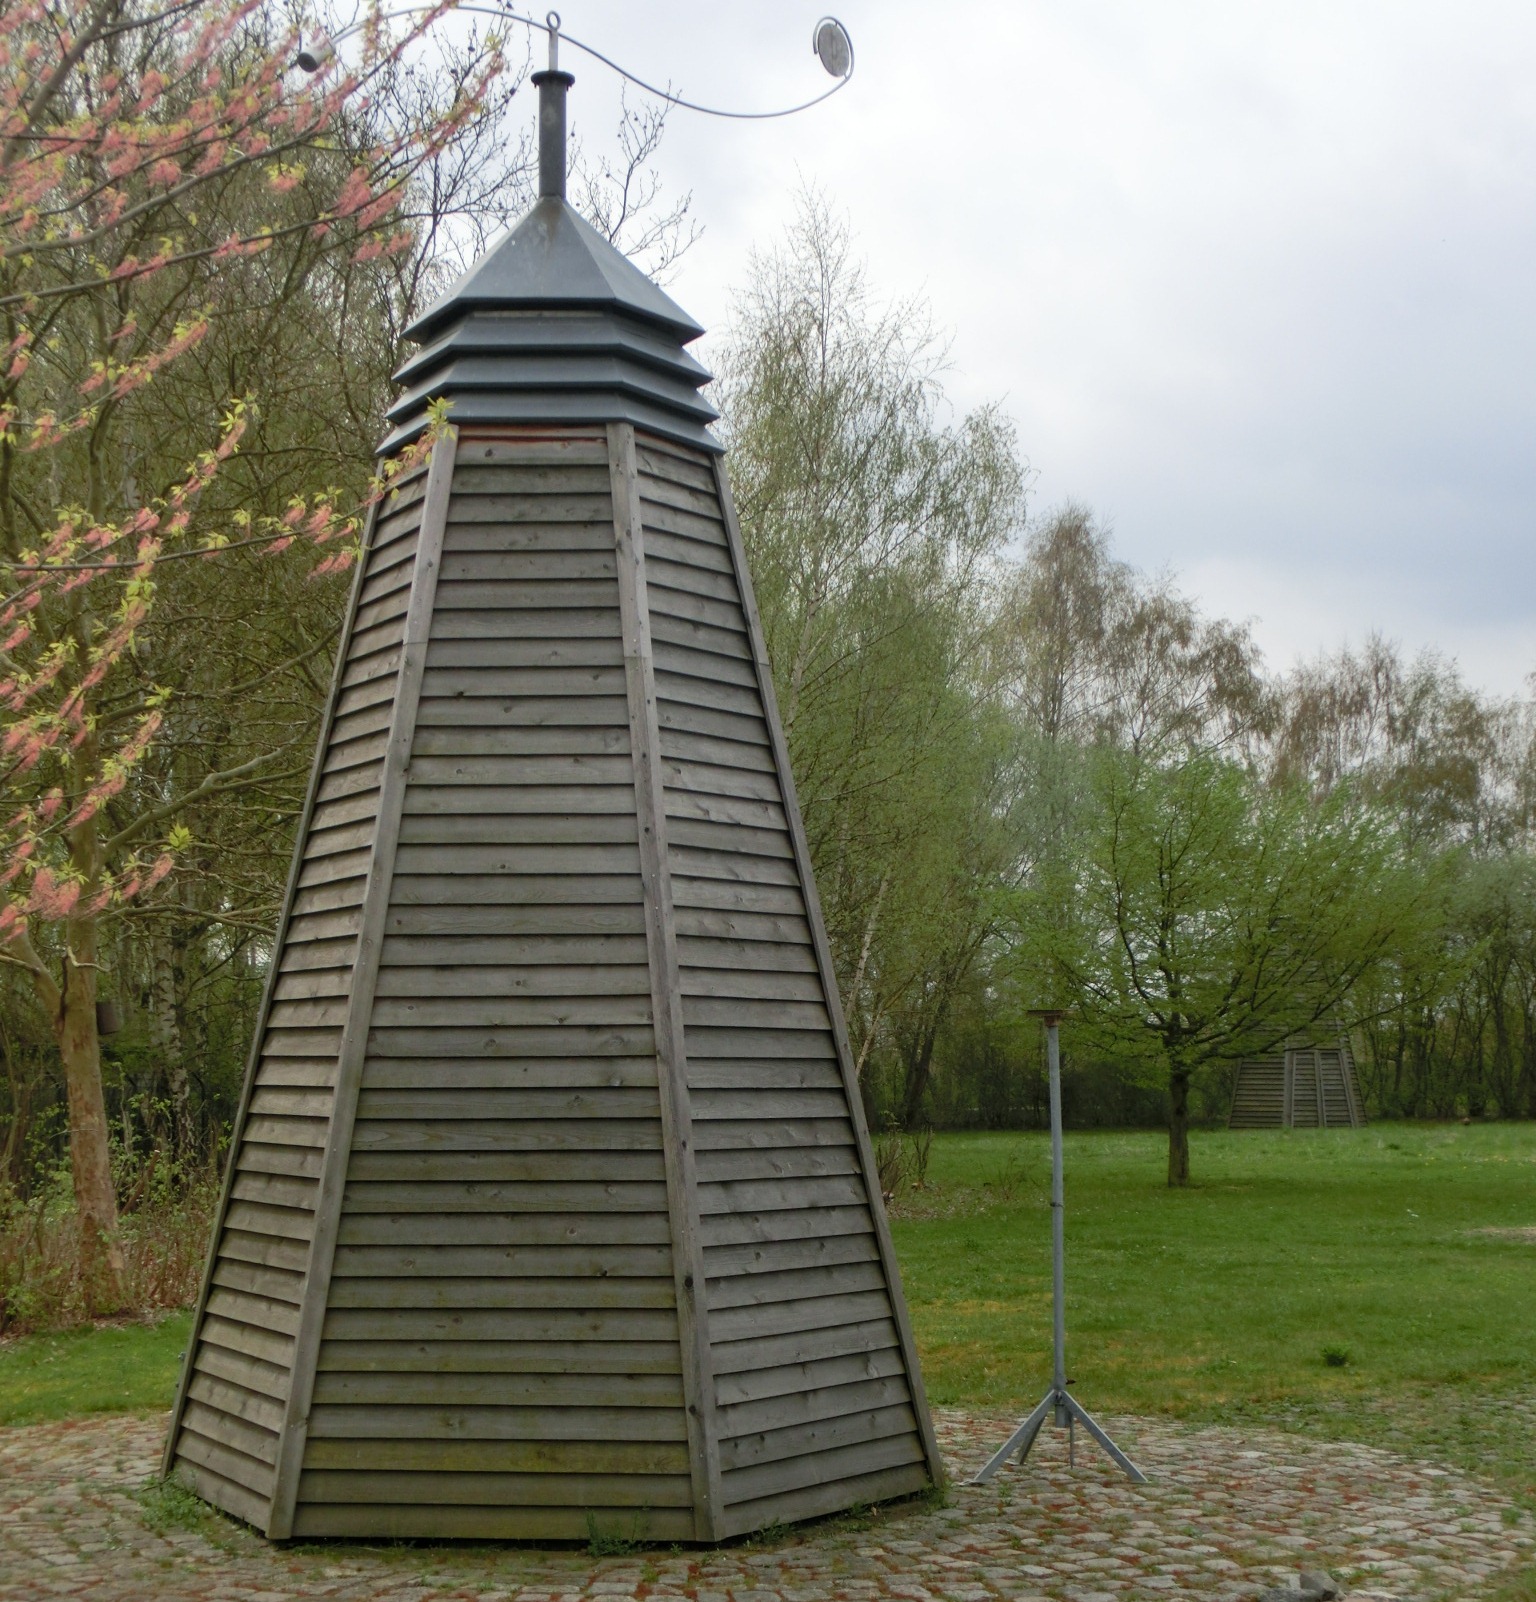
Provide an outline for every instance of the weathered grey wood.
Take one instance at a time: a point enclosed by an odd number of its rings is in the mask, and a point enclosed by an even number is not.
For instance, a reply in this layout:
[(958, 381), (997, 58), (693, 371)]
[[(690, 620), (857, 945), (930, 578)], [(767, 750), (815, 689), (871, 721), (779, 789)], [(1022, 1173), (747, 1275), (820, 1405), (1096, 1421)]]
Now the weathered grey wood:
[[(255, 1496), (261, 1494), (271, 1482), (272, 1464), (204, 1436), (188, 1419), (178, 1446), (179, 1460), (203, 1467), (238, 1485), (242, 1485)], [(218, 1416), (204, 1407), (199, 1416), (203, 1420)]]
[(268, 1237), (231, 1229), (225, 1233), (222, 1255), (230, 1259), (286, 1268), (301, 1272), (307, 1260), (307, 1252), (298, 1243), (284, 1239)]
[(856, 1294), (884, 1289), (884, 1276), (877, 1258), (873, 1261), (833, 1263), (823, 1266), (737, 1275), (709, 1280), (708, 1300), (712, 1316), (719, 1311), (754, 1306), (778, 1306), (805, 1299)]
[(189, 1400), (186, 1412), (186, 1425), (208, 1440), (232, 1446), (252, 1459), (270, 1464), (275, 1460), (276, 1436), (270, 1431), (196, 1401)]
[(752, 661), (750, 642), (743, 629), (709, 625), (692, 620), (657, 615), (653, 620), (653, 639), (656, 643), (688, 648), (747, 663)]
[(206, 1303), (208, 1313), (230, 1322), (251, 1325), (254, 1329), (290, 1337), (297, 1327), (297, 1319), (292, 1308), (241, 1292), (211, 1285)]
[(600, 967), (642, 965), (648, 960), (643, 936), (591, 934), (573, 935), (555, 934), (458, 937), (442, 934), (426, 939), (407, 936), (386, 937), (382, 960), (385, 969), (419, 965), (447, 965), (504, 973), (510, 970), (573, 966), (583, 961)]
[(843, 1112), (823, 1119), (754, 1119), (699, 1121), (697, 1144), (700, 1152), (779, 1150), (825, 1147), (834, 1149), (856, 1151), (851, 1126)]
[(692, 1488), (688, 1477), (597, 1474), (574, 1476), (537, 1473), (520, 1475), (493, 1473), (424, 1477), (417, 1474), (365, 1471), (307, 1471), (301, 1484), (301, 1499), (308, 1504), (338, 1503), (459, 1506), (466, 1508), (619, 1507), (641, 1509), (688, 1506)]
[(893, 1500), (922, 1491), (930, 1481), (925, 1464), (912, 1462), (875, 1472), (798, 1487), (788, 1491), (766, 1495), (728, 1506), (725, 1526), (731, 1535), (741, 1534), (779, 1524), (815, 1518), (850, 1508)]
[(408, 1437), (396, 1440), (352, 1439), (341, 1438), (313, 1441), (307, 1461), (311, 1469), (391, 1470), (419, 1474), (484, 1472), (595, 1473), (678, 1475), (688, 1480), (687, 1442), (613, 1441), (498, 1441), (417, 1439)]
[(347, 1373), (321, 1371), (317, 1378), (313, 1405), (342, 1405), (364, 1407), (395, 1404), (405, 1397), (415, 1406), (502, 1406), (513, 1395), (520, 1406), (555, 1407), (683, 1408), (681, 1374), (595, 1374), (583, 1371), (563, 1373), (519, 1373), (511, 1386), (505, 1375), (473, 1372), (414, 1373), (407, 1377), (393, 1372)]
[[(843, 1384), (819, 1386), (804, 1377), (800, 1385), (782, 1393), (722, 1409), (722, 1426), (726, 1439), (742, 1439), (794, 1426), (826, 1425), (835, 1420), (846, 1421), (851, 1435), (858, 1428), (854, 1416), (875, 1414), (890, 1408), (909, 1406), (910, 1398), (904, 1374), (898, 1372), (885, 1376), (858, 1379)], [(894, 1352), (886, 1355), (896, 1359), (900, 1353)]]
[[(807, 1461), (820, 1455), (847, 1452), (847, 1460), (839, 1465), (840, 1473), (863, 1472), (886, 1465), (869, 1459), (883, 1455), (879, 1444), (910, 1436), (909, 1457), (921, 1461), (922, 1449), (912, 1408), (907, 1401), (854, 1415), (796, 1424), (729, 1439), (722, 1443), (723, 1472), (733, 1473), (732, 1492), (739, 1496), (748, 1482), (740, 1472), (797, 1459), (786, 1468), (796, 1478)], [(775, 1477), (765, 1474), (764, 1480), (771, 1485)]]
[[(545, 1246), (670, 1245), (671, 1235), (666, 1213), (660, 1159), (656, 1159), (656, 1189), (663, 1211), (517, 1213), (512, 1209), (473, 1213), (444, 1212), (344, 1215), (339, 1236), (340, 1245), (351, 1247), (433, 1245), (450, 1248), (468, 1245), (513, 1245), (527, 1250)], [(620, 1159), (605, 1153), (607, 1161), (618, 1166)]]
[(723, 537), (702, 540), (691, 534), (681, 534), (648, 525), (645, 530), (647, 555), (709, 571), (730, 573), (729, 557)]
[(576, 1245), (534, 1246), (521, 1245), (487, 1246), (403, 1245), (381, 1246), (337, 1246), (333, 1276), (382, 1278), (405, 1276), (471, 1278), (482, 1276), (490, 1279), (536, 1277), (672, 1276), (672, 1253), (667, 1245), (580, 1246)]
[[(325, 1325), (326, 1340), (454, 1341), (484, 1339), (496, 1341), (515, 1339), (576, 1342), (629, 1340), (678, 1342), (678, 1326), (674, 1308), (546, 1308), (511, 1308), (495, 1309), (336, 1309), (328, 1314)], [(677, 1439), (686, 1439), (680, 1424)]]
[[(396, 1375), (412, 1373), (444, 1374), (467, 1373), (496, 1376), (538, 1374), (665, 1374), (677, 1376), (680, 1402), (680, 1353), (674, 1342), (616, 1341), (461, 1341), (407, 1342), (375, 1341), (329, 1341), (322, 1344), (317, 1367), (322, 1373), (333, 1371), (354, 1375), (380, 1373)], [(739, 1384), (731, 1392), (739, 1400), (748, 1399)], [(874, 1364), (877, 1354), (852, 1361)], [(891, 1359), (899, 1364), (893, 1333)], [(794, 1370), (773, 1370), (776, 1375)]]
[(282, 1404), (243, 1387), (196, 1370), (188, 1387), (188, 1396), (222, 1412), (258, 1425), (275, 1433), (280, 1426), (283, 1414)]
[(464, 1507), (310, 1504), (303, 1507), (293, 1533), (300, 1538), (367, 1536), (376, 1539), (411, 1539), (590, 1540), (594, 1529), (620, 1540), (675, 1542), (692, 1539), (693, 1517), (686, 1509)]
[(387, 1439), (419, 1439), (644, 1441), (664, 1442), (686, 1440), (683, 1408), (467, 1406), (429, 1411), (412, 1407), (374, 1404), (367, 1407), (330, 1406), (313, 1408), (309, 1429), (314, 1438)]
[(669, 874), (664, 792), (659, 765), (658, 710), (649, 626), (648, 592), (632, 425), (610, 425), (608, 432), (615, 544), (650, 965), (650, 974), (670, 1217), (673, 1230), (674, 1293), (680, 1333), (696, 1539), (715, 1540), (721, 1497), (713, 1380), (709, 1360), (710, 1339), (704, 1298), (705, 1280), (700, 1236), (675, 929)]
[(422, 1121), (409, 1120), (357, 1121), (353, 1147), (359, 1154), (375, 1151), (479, 1151), (498, 1152), (557, 1149), (635, 1151), (663, 1149), (663, 1135), (660, 1123), (636, 1118), (623, 1120), (543, 1119), (535, 1123), (478, 1120), (470, 1124), (462, 1120)]
[[(477, 782), (474, 763), (477, 758), (494, 783), (506, 783), (528, 759), (542, 759), (549, 764), (553, 783), (581, 783), (585, 774), (574, 766), (564, 773), (552, 764), (562, 758), (571, 763), (593, 764), (617, 760), (615, 753), (627, 753), (628, 738), (622, 727), (597, 724), (488, 724), (484, 721), (472, 724), (425, 723), (417, 729), (417, 755), (428, 783), (438, 781), (445, 759), (458, 759), (452, 773), (469, 783)], [(588, 782), (608, 783), (604, 769), (587, 769)]]
[(373, 987), (384, 931), (405, 782), (433, 607), (457, 441), (456, 429), (448, 428), (434, 445), (424, 499), (410, 609), (407, 615), (389, 747), (380, 784), (379, 818), (360, 923), (351, 1004), (339, 1049), (336, 1098), (319, 1190), (316, 1224), (301, 1319), (296, 1334), (294, 1378), (284, 1416), (267, 1535), (280, 1540), (291, 1534), (299, 1471), (303, 1460), (315, 1359), (323, 1325), (353, 1121), (353, 1109), (365, 1051)]
[[(254, 1025), (239, 1105), (236, 1110), (219, 1201), (212, 1222), (206, 1259), (193, 1316), (193, 1334), (188, 1345), (172, 1407), (162, 1459), (162, 1476), (171, 1474), (175, 1461), (177, 1440), (197, 1346), (197, 1332), (206, 1321), (215, 1268), (231, 1202), (248, 1109), (262, 1059), (264, 1037), (278, 977), (275, 963), (266, 983)], [(281, 951), (293, 920), (305, 840), (315, 808), (331, 730), (336, 720), (339, 696), (360, 596), (379, 521), (378, 504), (369, 509), (359, 560), (333, 666), (332, 682), (295, 839), (295, 847), (274, 938), (274, 950)]]
[[(268, 1396), (280, 1404), (287, 1396), (288, 1372), (286, 1367), (251, 1358), (213, 1343), (204, 1341), (197, 1355), (197, 1371), (238, 1383), (244, 1388)], [(275, 1461), (275, 1438), (273, 1434), (271, 1460)], [(204, 1434), (212, 1433), (209, 1428), (202, 1428)]]
[(345, 1204), (350, 1213), (479, 1213), (499, 1204), (507, 1212), (551, 1213), (666, 1212), (665, 1182), (650, 1184), (627, 1181), (503, 1182), (489, 1179), (464, 1182), (417, 1183), (404, 1190), (399, 1183), (348, 1182)]
[(657, 1080), (655, 1059), (616, 1056), (586, 1059), (574, 1057), (566, 1061), (542, 1061), (538, 1059), (414, 1059), (409, 1062), (380, 1058), (371, 1059), (365, 1069), (364, 1084), (370, 1091), (415, 1091), (425, 1072), (438, 1092), (567, 1091), (656, 1086)]
[(269, 1499), (219, 1475), (188, 1459), (174, 1455), (165, 1465), (166, 1475), (174, 1474), (204, 1500), (244, 1520), (258, 1529), (263, 1527)]
[(743, 608), (754, 651), (764, 708), (803, 887), (809, 921), (847, 1095), (848, 1107), (863, 1166), (867, 1195), (885, 1270), (891, 1308), (899, 1331), (913, 1397), (913, 1409), (932, 1483), (943, 1483), (944, 1468), (927, 1403), (899, 1269), (881, 1197), (873, 1151), (863, 1113), (862, 1099), (840, 1004), (826, 932), (775, 697), (773, 681), (733, 500), (722, 460), (711, 461)]
[(719, 1341), (743, 1340), (748, 1334), (767, 1335), (794, 1333), (826, 1328), (891, 1315), (890, 1300), (882, 1290), (815, 1298), (806, 1298), (771, 1306), (748, 1306), (723, 1309), (712, 1313), (711, 1324)]
[(690, 1058), (691, 1083), (697, 1090), (734, 1089), (783, 1090), (833, 1088), (840, 1082), (835, 1062), (829, 1049), (820, 1057), (786, 1059), (767, 1057), (756, 1058), (742, 1057), (718, 1060), (699, 1056)]
[(658, 478), (683, 485), (698, 491), (711, 492), (713, 488), (713, 479), (709, 469), (695, 459), (682, 456), (655, 443), (640, 444), (637, 439), (637, 464), (644, 478)]
[(620, 636), (616, 609), (598, 605), (583, 610), (563, 609), (545, 615), (519, 611), (501, 612), (470, 606), (474, 587), (462, 586), (459, 594), (440, 601), (433, 623), (433, 640), (496, 640), (512, 638), (533, 641), (544, 639), (565, 644), (594, 640), (615, 640)]
[(477, 784), (466, 786), (429, 785), (417, 782), (408, 790), (405, 816), (444, 818), (482, 813), (502, 817), (563, 815), (568, 816), (632, 816), (632, 786), (576, 784), (570, 786), (533, 784), (514, 788)]
[(719, 1375), (717, 1380), (722, 1416), (734, 1433), (750, 1433), (749, 1429), (738, 1428), (737, 1408), (765, 1401), (784, 1405), (779, 1399), (804, 1393), (811, 1395), (825, 1388), (845, 1386), (862, 1380), (895, 1377), (904, 1379), (904, 1365), (893, 1324), (888, 1324), (889, 1341), (877, 1349), (844, 1351), (832, 1356), (769, 1368), (754, 1368), (741, 1372)]
[(713, 765), (729, 770), (770, 774), (774, 772), (772, 749), (765, 743), (744, 743), (721, 737), (711, 733), (663, 726), (661, 733), (661, 750), (664, 761), (687, 761)]
[(303, 1275), (294, 1271), (271, 1267), (221, 1255), (214, 1276), (214, 1283), (219, 1286), (242, 1290), (299, 1306)]
[(732, 1143), (716, 1149), (701, 1147), (698, 1152), (698, 1172), (701, 1183), (711, 1183), (771, 1179), (789, 1181), (830, 1175), (857, 1174), (859, 1170), (857, 1152), (850, 1139), (845, 1143), (823, 1146), (754, 1148), (741, 1143)]
[(456, 1312), (535, 1305), (552, 1310), (565, 1308), (584, 1309), (668, 1310), (674, 1305), (670, 1279), (646, 1275), (630, 1278), (428, 1279), (417, 1275), (382, 1279), (334, 1278), (329, 1290), (329, 1310), (375, 1309), (405, 1312), (420, 1309), (440, 1309)]
[(653, 1085), (574, 1089), (480, 1089), (468, 1092), (436, 1088), (364, 1089), (360, 1092), (356, 1116), (359, 1121), (387, 1119), (414, 1120), (513, 1121), (553, 1119), (644, 1119), (651, 1122), (658, 1118), (657, 1098)]
[(285, 1370), (291, 1362), (292, 1342), (290, 1338), (279, 1333), (209, 1314), (202, 1322), (199, 1334), (204, 1345), (212, 1344), (259, 1358)]
[(762, 1242), (705, 1249), (706, 1271), (711, 1282), (729, 1276), (787, 1272), (842, 1263), (878, 1262), (878, 1246), (870, 1232), (787, 1241)]
[[(707, 1248), (766, 1241), (785, 1241), (829, 1234), (857, 1233), (872, 1229), (872, 1221), (863, 1202), (862, 1175), (856, 1184), (848, 1187), (858, 1193), (858, 1203), (839, 1205), (820, 1198), (814, 1205), (783, 1211), (753, 1211), (750, 1207), (706, 1218), (701, 1226)], [(796, 1196), (804, 1190), (804, 1186), (796, 1186)]]
[(638, 897), (618, 903), (515, 903), (507, 905), (393, 906), (387, 923), (391, 934), (428, 935), (444, 932), (467, 935), (520, 935), (643, 934), (643, 908)]

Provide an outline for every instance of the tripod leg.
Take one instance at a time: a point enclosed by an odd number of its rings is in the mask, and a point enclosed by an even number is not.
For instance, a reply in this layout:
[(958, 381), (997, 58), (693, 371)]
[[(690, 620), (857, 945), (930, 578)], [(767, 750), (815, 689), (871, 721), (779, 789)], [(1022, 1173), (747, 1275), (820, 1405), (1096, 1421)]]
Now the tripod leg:
[(1142, 1484), (1147, 1483), (1146, 1477), (1117, 1446), (1102, 1428), (1076, 1399), (1067, 1394), (1066, 1399), (1069, 1412), (1078, 1419), (1118, 1466), (1123, 1470), (1134, 1483)]
[(987, 1482), (1013, 1453), (1017, 1452), (1021, 1460), (1029, 1451), (1039, 1431), (1055, 1406), (1058, 1393), (1052, 1390), (975, 1476), (971, 1483), (978, 1484)]

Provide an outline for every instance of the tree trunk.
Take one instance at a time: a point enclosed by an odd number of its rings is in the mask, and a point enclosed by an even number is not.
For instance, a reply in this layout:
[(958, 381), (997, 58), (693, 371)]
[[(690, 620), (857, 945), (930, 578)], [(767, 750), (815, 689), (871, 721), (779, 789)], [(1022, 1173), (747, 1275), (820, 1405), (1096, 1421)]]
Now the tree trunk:
[(74, 961), (66, 954), (61, 1004), (55, 1019), (55, 1031), (67, 1088), (72, 1172), (88, 1304), (99, 1313), (119, 1311), (124, 1297), (125, 1266), (118, 1235), (117, 1209), (112, 1174), (95, 1007), (97, 993), (94, 928), (87, 937), (72, 921), (70, 933), (88, 948), (85, 953), (76, 949)]
[(1190, 1078), (1188, 1072), (1175, 1072), (1170, 1076), (1169, 1095), (1169, 1128), (1168, 1182), (1169, 1187), (1186, 1187), (1190, 1180), (1189, 1135), (1189, 1109), (1188, 1105)]
[(192, 1134), (189, 1079), (180, 1013), (183, 973), (184, 949), (173, 931), (161, 928), (152, 936), (149, 1034), (158, 1069), (169, 1093), (173, 1118), (172, 1143), (176, 1157), (189, 1162), (192, 1157)]

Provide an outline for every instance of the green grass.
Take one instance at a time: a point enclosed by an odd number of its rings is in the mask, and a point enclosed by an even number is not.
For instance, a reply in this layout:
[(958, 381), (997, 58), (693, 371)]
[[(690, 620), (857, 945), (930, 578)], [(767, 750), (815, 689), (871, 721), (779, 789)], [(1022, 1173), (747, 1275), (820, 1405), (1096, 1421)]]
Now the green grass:
[[(1221, 1420), (1255, 1419), (1334, 1436), (1362, 1438), (1492, 1471), (1513, 1489), (1536, 1498), (1536, 1453), (1530, 1445), (1536, 1395), (1536, 1241), (1483, 1232), (1536, 1228), (1536, 1125), (1382, 1125), (1351, 1132), (1197, 1133), (1192, 1154), (1197, 1185), (1179, 1193), (1164, 1186), (1165, 1138), (1156, 1133), (1083, 1133), (1067, 1137), (1068, 1372), (1089, 1409)], [(1022, 1408), (1044, 1391), (1050, 1370), (1049, 1150), (1042, 1135), (988, 1134), (937, 1138), (926, 1188), (902, 1198), (893, 1226), (932, 1402)]]
[(159, 1411), (170, 1406), (190, 1328), (190, 1314), (176, 1314), (156, 1322), (113, 1325), (15, 1339), (0, 1343), (0, 1426), (27, 1424), (90, 1414)]
[[(1355, 1132), (1197, 1133), (1191, 1190), (1166, 1190), (1164, 1137), (1155, 1132), (1074, 1134), (1067, 1139), (1069, 1372), (1090, 1409), (1261, 1423), (1371, 1442), (1489, 1472), (1517, 1494), (1536, 1500), (1536, 1241), (1484, 1232), (1536, 1230), (1536, 1125), (1381, 1125)], [(1050, 1376), (1048, 1144), (1037, 1134), (938, 1136), (925, 1189), (902, 1197), (893, 1223), (931, 1399), (937, 1404), (1022, 1409), (1035, 1402)], [(189, 1328), (185, 1314), (154, 1325), (118, 1326), (0, 1343), (0, 1425), (169, 1406)]]

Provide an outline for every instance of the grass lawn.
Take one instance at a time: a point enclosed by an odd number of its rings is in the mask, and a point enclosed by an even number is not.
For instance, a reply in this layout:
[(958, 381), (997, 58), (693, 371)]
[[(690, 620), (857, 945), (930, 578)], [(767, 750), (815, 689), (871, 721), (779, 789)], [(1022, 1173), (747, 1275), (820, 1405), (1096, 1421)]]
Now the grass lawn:
[[(1353, 1132), (1196, 1133), (1193, 1189), (1170, 1193), (1163, 1184), (1165, 1140), (1158, 1132), (1072, 1134), (1067, 1141), (1068, 1367), (1088, 1408), (1258, 1422), (1378, 1443), (1475, 1467), (1536, 1500), (1536, 1125), (1426, 1126), (1384, 1124)], [(1046, 1388), (1050, 1368), (1049, 1153), (1043, 1135), (984, 1134), (937, 1137), (925, 1188), (900, 1197), (893, 1224), (932, 1402), (1027, 1409)], [(169, 1406), (189, 1325), (184, 1315), (150, 1326), (121, 1326), (0, 1343), (0, 1424)], [(1325, 1347), (1346, 1360), (1330, 1367)]]
[(175, 1314), (156, 1323), (109, 1325), (0, 1342), (0, 1426), (25, 1424), (98, 1413), (151, 1412), (170, 1407), (191, 1323), (190, 1314)]
[[(1085, 1133), (1067, 1136), (1068, 1373), (1089, 1410), (1161, 1413), (1216, 1421), (1262, 1420), (1312, 1432), (1369, 1440), (1491, 1472), (1526, 1497), (1536, 1490), (1536, 1125), (1380, 1125), (1357, 1131), (1205, 1132), (1194, 1137), (1192, 1189), (1165, 1188), (1166, 1138), (1157, 1132)], [(893, 1227), (932, 1402), (1028, 1408), (1048, 1386), (1050, 1367), (1049, 1145), (1043, 1135), (979, 1134), (936, 1138), (926, 1186), (899, 1199)]]

